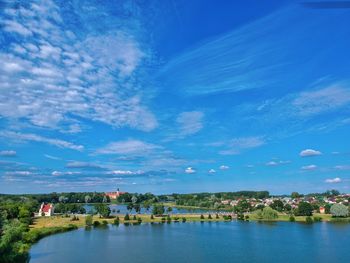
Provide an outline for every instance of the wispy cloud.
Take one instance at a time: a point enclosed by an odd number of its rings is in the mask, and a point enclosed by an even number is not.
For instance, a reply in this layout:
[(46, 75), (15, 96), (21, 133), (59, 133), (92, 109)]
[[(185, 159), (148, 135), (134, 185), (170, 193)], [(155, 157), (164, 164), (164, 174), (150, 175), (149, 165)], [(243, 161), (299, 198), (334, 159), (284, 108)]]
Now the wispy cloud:
[(0, 151), (0, 156), (7, 157), (13, 157), (17, 155), (16, 151), (12, 150), (4, 150)]
[(307, 171), (312, 171), (317, 169), (317, 166), (315, 165), (305, 165), (307, 166), (302, 166), (301, 169)]
[(296, 108), (299, 114), (303, 116), (307, 116), (314, 115), (333, 110), (335, 110), (345, 105), (350, 104), (350, 90), (345, 88), (344, 85), (339, 84), (335, 84), (328, 87), (322, 89), (318, 89), (313, 91), (308, 91), (300, 93), (300, 95), (292, 101), (292, 105)]
[(101, 170), (105, 169), (105, 168), (98, 164), (89, 162), (77, 161), (71, 161), (66, 164), (67, 169), (68, 168), (75, 168), (79, 169), (94, 170)]
[(269, 166), (277, 166), (281, 165), (288, 164), (291, 162), (289, 161), (273, 160), (268, 162), (264, 165)]
[(38, 142), (45, 143), (56, 146), (60, 148), (65, 148), (74, 150), (78, 151), (82, 151), (84, 150), (84, 146), (83, 145), (79, 145), (66, 141), (59, 139), (55, 139), (49, 138), (35, 134), (26, 134), (17, 132), (7, 131), (0, 131), (0, 137), (8, 138), (15, 141), (23, 141)]
[(147, 154), (157, 149), (161, 149), (162, 147), (161, 146), (145, 142), (139, 140), (131, 139), (127, 139), (129, 140), (122, 141), (112, 142), (105, 146), (106, 147), (101, 148), (96, 151), (97, 154), (107, 154), (126, 155), (135, 156), (142, 155), (142, 156)]
[[(326, 41), (328, 33), (334, 32), (334, 28), (329, 24), (329, 16), (337, 17), (345, 23), (345, 14), (327, 13), (327, 17), (320, 16), (316, 13), (306, 12), (304, 8), (291, 4), (249, 24), (206, 41), (174, 58), (162, 68), (159, 77), (165, 83), (166, 87), (181, 91), (188, 95), (209, 94), (227, 92), (235, 92), (243, 90), (281, 88), (295, 88), (295, 82), (289, 80), (295, 80), (298, 72), (298, 80), (302, 77), (309, 78), (309, 68), (317, 63), (324, 64), (327, 53), (312, 48), (322, 42), (327, 42), (327, 48), (335, 50), (339, 47), (342, 51), (344, 46), (340, 43)], [(339, 39), (345, 38), (347, 30)], [(299, 45), (299, 43), (309, 43), (306, 45)], [(339, 24), (344, 30), (345, 26)], [(323, 28), (321, 33), (318, 28)], [(294, 21), (293, 25), (289, 21)]]
[(203, 124), (202, 123), (204, 114), (202, 112), (198, 111), (194, 111), (190, 112), (184, 112), (179, 115), (176, 120), (179, 126), (181, 136), (191, 135), (194, 134), (198, 132), (203, 128)]
[(239, 154), (244, 150), (254, 148), (261, 146), (265, 144), (265, 140), (261, 137), (243, 137), (239, 138), (236, 138), (229, 141), (225, 143), (226, 142), (219, 142), (214, 145), (217, 146), (224, 146), (225, 144), (225, 149), (219, 151), (219, 154), (224, 155), (234, 155)]
[(337, 170), (350, 170), (350, 165), (336, 165), (334, 168)]

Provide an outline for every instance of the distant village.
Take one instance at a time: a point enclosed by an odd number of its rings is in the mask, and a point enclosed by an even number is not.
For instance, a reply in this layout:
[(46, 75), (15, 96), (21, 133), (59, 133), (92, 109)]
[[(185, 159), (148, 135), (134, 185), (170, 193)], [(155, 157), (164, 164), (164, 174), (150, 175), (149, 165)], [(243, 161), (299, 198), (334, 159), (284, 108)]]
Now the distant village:
[[(122, 203), (131, 204), (128, 206), (140, 206), (141, 203), (149, 205), (159, 203), (173, 203), (184, 207), (189, 206), (201, 208), (218, 209), (225, 209), (234, 211), (244, 203), (249, 207), (246, 211), (251, 211), (264, 208), (268, 206), (272, 207), (278, 211), (291, 211), (298, 208), (299, 204), (302, 202), (311, 204), (315, 212), (323, 214), (329, 213), (330, 207), (334, 204), (342, 204), (349, 207), (350, 203), (350, 194), (341, 194), (337, 191), (320, 194), (301, 195), (295, 192), (290, 196), (271, 196), (266, 192), (243, 191), (241, 196), (234, 193), (242, 193), (240, 192), (216, 193), (212, 194), (208, 193), (194, 194), (177, 194), (156, 196), (150, 193), (142, 194), (132, 194), (118, 190), (116, 191), (107, 192), (99, 194), (102, 196), (101, 203), (116, 203), (119, 197), (124, 196)], [(55, 212), (55, 205), (60, 205), (60, 201), (56, 204), (43, 202), (35, 216), (52, 216)], [(251, 193), (267, 193), (265, 197), (250, 197)], [(85, 202), (77, 201), (79, 203), (88, 203), (91, 199), (87, 194), (84, 199)], [(59, 200), (64, 200), (61, 195)], [(248, 192), (248, 196), (243, 196)]]

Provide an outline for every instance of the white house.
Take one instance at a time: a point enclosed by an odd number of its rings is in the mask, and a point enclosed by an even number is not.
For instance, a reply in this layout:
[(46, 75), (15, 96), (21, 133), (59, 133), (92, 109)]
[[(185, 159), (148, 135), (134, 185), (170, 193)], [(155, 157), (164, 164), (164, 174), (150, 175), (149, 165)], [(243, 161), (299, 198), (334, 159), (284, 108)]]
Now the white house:
[(54, 213), (54, 206), (52, 204), (48, 204), (42, 203), (40, 208), (39, 211), (38, 215), (41, 216), (52, 216)]

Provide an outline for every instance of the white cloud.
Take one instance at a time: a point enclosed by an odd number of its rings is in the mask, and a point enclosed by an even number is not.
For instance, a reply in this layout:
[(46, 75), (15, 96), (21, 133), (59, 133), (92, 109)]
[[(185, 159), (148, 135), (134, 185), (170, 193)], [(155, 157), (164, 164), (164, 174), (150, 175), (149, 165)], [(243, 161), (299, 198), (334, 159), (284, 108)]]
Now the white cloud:
[(317, 156), (322, 154), (321, 152), (316, 150), (310, 149), (306, 149), (302, 151), (301, 151), (299, 155), (302, 157)]
[(8, 131), (0, 131), (0, 137), (3, 137), (8, 138), (14, 140), (22, 141), (26, 141), (41, 142), (56, 146), (60, 148), (65, 148), (74, 150), (79, 151), (83, 151), (85, 147), (81, 145), (77, 145), (70, 142), (58, 139), (55, 139), (49, 138), (34, 134), (25, 134), (16, 132)]
[(212, 174), (217, 172), (215, 171), (217, 170), (212, 169), (211, 169), (207, 172)]
[(97, 150), (96, 153), (99, 154), (110, 154), (129, 155), (144, 155), (153, 151), (157, 149), (161, 149), (163, 147), (153, 144), (144, 142), (139, 140), (129, 139), (130, 140), (123, 141), (119, 141), (110, 143), (106, 146)]
[(114, 171), (107, 172), (107, 174), (118, 175), (139, 175), (145, 173), (142, 171), (137, 171), (135, 172), (127, 170), (112, 170)]
[(193, 111), (189, 112), (183, 112), (177, 117), (176, 122), (178, 123), (180, 131), (180, 135), (183, 136), (191, 135), (196, 133), (200, 131), (203, 127), (203, 119), (204, 115), (202, 112), (198, 111)]
[(0, 151), (0, 156), (11, 157), (17, 156), (15, 155), (17, 154), (16, 151), (12, 150), (2, 150), (4, 151)]
[[(231, 140), (227, 143), (222, 143), (221, 145), (226, 145), (226, 149), (220, 151), (219, 154), (224, 155), (233, 155), (240, 154), (242, 150), (254, 148), (264, 145), (265, 143), (264, 139), (261, 137), (242, 137), (240, 138), (236, 138)], [(221, 146), (218, 142), (214, 145), (219, 146)]]
[(328, 183), (338, 183), (342, 182), (341, 178), (337, 177), (336, 178), (330, 179), (326, 179), (325, 182)]
[(271, 162), (267, 162), (266, 165), (269, 166), (277, 166), (278, 164), (278, 163), (274, 161), (269, 161)]
[(229, 168), (230, 167), (226, 165), (222, 165), (218, 168), (221, 170), (228, 170)]
[[(88, 30), (78, 38), (70, 30), (71, 26), (74, 31), (74, 25), (62, 21), (60, 8), (52, 1), (46, 0), (25, 7), (20, 4), (16, 9), (4, 8), (7, 15), (0, 23), (4, 25), (4, 33), (13, 34), (8, 44), (12, 49), (0, 52), (0, 81), (2, 90), (0, 94), (0, 116), (13, 120), (20, 119), (27, 121), (32, 125), (51, 128), (61, 131), (66, 128), (71, 132), (80, 132), (79, 126), (69, 126), (85, 119), (104, 123), (114, 127), (122, 127), (126, 126), (145, 131), (153, 130), (158, 124), (155, 117), (146, 106), (142, 84), (144, 74), (142, 65), (149, 56), (143, 49), (137, 36), (138, 31), (129, 29), (128, 22), (118, 31), (105, 31), (96, 33), (90, 27), (80, 26)], [(81, 16), (85, 14), (73, 11), (72, 15)], [(84, 17), (73, 18), (83, 23)], [(134, 20), (130, 18), (130, 27), (133, 27)], [(104, 15), (99, 19), (106, 19)], [(36, 37), (27, 37), (34, 34)]]
[(185, 169), (185, 173), (189, 174), (193, 174), (197, 172), (196, 171), (194, 168), (191, 167), (189, 167)]
[(317, 166), (315, 165), (305, 165), (307, 166), (302, 166), (301, 169), (304, 170), (310, 171), (318, 169), (317, 168)]

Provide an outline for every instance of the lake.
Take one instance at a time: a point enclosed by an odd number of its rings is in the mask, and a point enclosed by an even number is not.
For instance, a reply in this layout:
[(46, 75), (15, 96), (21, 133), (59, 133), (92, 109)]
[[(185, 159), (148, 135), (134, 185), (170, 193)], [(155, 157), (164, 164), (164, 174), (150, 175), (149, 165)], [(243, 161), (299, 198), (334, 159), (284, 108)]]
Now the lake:
[(315, 223), (310, 225), (299, 223), (279, 222), (273, 223), (239, 222), (231, 222), (152, 224), (143, 224), (136, 226), (127, 226), (121, 225), (89, 230), (81, 229), (74, 231), (46, 237), (33, 246), (30, 252), (32, 263), (53, 262), (136, 262), (165, 262), (169, 263), (190, 262), (305, 262), (350, 262), (350, 224)]
[[(214, 214), (218, 212), (214, 210), (202, 209), (189, 209), (172, 207), (172, 211), (171, 214), (180, 214), (201, 213), (205, 214), (209, 213)], [(111, 215), (117, 215), (129, 213), (135, 214), (136, 213), (134, 209), (131, 212), (127, 210), (127, 205), (121, 204), (110, 204), (109, 206), (111, 210)], [(88, 213), (92, 212), (94, 210), (94, 206), (89, 204), (85, 204), (84, 207)], [(146, 208), (141, 207), (141, 209), (140, 213), (145, 214), (151, 214), (152, 212), (152, 207), (148, 210), (144, 209)], [(165, 209), (167, 209), (167, 206), (165, 206)]]

